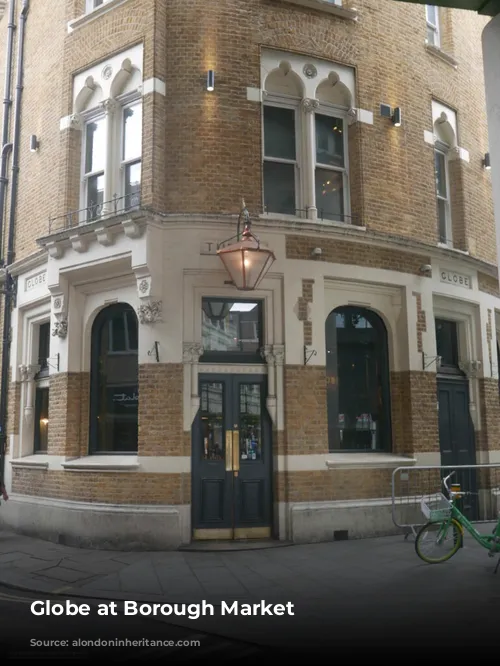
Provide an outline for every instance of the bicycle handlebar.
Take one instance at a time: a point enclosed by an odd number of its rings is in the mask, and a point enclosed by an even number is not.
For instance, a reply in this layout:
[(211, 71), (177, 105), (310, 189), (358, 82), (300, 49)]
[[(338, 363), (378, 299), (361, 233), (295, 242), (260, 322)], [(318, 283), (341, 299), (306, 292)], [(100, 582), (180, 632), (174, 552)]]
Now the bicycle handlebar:
[(443, 479), (443, 484), (446, 490), (450, 493), (450, 490), (447, 484), (447, 481), (457, 472), (453, 471), (448, 475), (448, 476)]

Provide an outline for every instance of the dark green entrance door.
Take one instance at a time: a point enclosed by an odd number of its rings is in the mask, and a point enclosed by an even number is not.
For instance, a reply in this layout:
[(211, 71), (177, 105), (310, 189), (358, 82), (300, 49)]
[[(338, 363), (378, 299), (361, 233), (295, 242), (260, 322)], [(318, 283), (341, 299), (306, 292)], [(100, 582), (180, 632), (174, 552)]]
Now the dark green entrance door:
[(266, 408), (266, 377), (259, 375), (202, 375), (199, 382), (200, 410), (193, 426), (192, 447), (193, 477), (192, 502), (193, 535), (195, 539), (236, 539), (267, 538), (271, 536), (272, 507), (271, 478), (272, 463), (271, 456), (271, 430)]

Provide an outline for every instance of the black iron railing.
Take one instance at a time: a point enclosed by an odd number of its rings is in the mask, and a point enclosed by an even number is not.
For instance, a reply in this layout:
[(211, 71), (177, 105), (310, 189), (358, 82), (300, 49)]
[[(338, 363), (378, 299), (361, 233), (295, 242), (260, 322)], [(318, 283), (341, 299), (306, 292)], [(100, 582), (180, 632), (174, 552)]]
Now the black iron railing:
[(67, 212), (63, 215), (49, 218), (49, 235), (80, 225), (92, 223), (101, 220), (105, 220), (131, 211), (140, 209), (140, 193), (131, 193), (120, 197), (114, 196), (110, 201), (94, 203), (91, 201), (87, 207), (77, 210)]

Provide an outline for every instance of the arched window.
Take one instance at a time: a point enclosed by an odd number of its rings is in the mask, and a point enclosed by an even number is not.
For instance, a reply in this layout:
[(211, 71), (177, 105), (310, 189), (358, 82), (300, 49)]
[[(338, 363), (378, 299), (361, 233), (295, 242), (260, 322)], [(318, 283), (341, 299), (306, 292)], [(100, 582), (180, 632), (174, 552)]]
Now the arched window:
[(387, 331), (380, 317), (370, 310), (347, 306), (332, 311), (326, 320), (326, 359), (329, 447), (330, 451), (388, 451), (391, 447), (391, 429)]
[(120, 303), (105, 307), (95, 319), (92, 330), (91, 369), (90, 452), (98, 454), (107, 453), (135, 453), (138, 447), (138, 321), (134, 310), (128, 304)]

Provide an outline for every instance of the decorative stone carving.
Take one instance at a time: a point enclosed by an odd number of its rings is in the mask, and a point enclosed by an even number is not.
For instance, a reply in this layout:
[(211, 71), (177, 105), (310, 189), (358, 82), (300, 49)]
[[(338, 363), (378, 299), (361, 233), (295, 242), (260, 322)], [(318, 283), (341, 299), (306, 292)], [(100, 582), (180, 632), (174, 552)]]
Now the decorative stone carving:
[(183, 359), (184, 363), (197, 363), (204, 352), (204, 349), (202, 345), (198, 343), (183, 343)]
[(276, 365), (279, 366), (283, 366), (284, 362), (285, 354), (285, 346), (283, 345), (273, 345), (273, 353)]
[(273, 365), (275, 361), (273, 352), (272, 347), (271, 345), (264, 345), (260, 350), (260, 354), (264, 361), (269, 365)]
[(459, 362), (459, 367), (466, 375), (470, 380), (477, 377), (481, 371), (482, 367), (482, 362), (477, 360), (468, 360)]
[(105, 80), (109, 80), (113, 74), (113, 70), (112, 66), (108, 64), (103, 69), (101, 73), (102, 78)]
[(114, 99), (110, 98), (109, 98), (101, 102), (101, 107), (107, 115), (113, 114), (116, 111), (117, 107), (117, 103)]
[(150, 303), (144, 304), (139, 307), (138, 311), (139, 319), (141, 324), (150, 324), (155, 323), (161, 321), (162, 317), (162, 301), (151, 301)]
[(52, 332), (52, 336), (56, 336), (63, 339), (66, 338), (68, 329), (68, 322), (66, 317), (62, 317), (62, 318), (54, 322), (54, 324)]
[(52, 304), (52, 312), (57, 315), (62, 314), (65, 312), (65, 299), (64, 295), (57, 295), (53, 297)]
[(358, 110), (355, 108), (351, 107), (348, 111), (347, 113), (347, 117), (348, 125), (352, 125), (358, 121)]
[(142, 299), (151, 297), (152, 281), (151, 276), (145, 276), (137, 279), (137, 284), (138, 296)]
[(311, 113), (317, 109), (319, 108), (319, 100), (315, 99), (308, 98), (304, 98), (302, 101), (302, 107), (303, 111), (307, 113)]
[(73, 114), (70, 116), (69, 125), (70, 129), (81, 130), (83, 129), (83, 125), (84, 125), (81, 115), (76, 113), (77, 114)]
[(309, 79), (315, 78), (317, 75), (317, 70), (315, 66), (311, 63), (307, 63), (309, 64), (304, 65), (303, 70), (304, 75)]
[(19, 367), (21, 378), (21, 382), (26, 382), (33, 381), (35, 377), (40, 370), (40, 365), (20, 365)]

